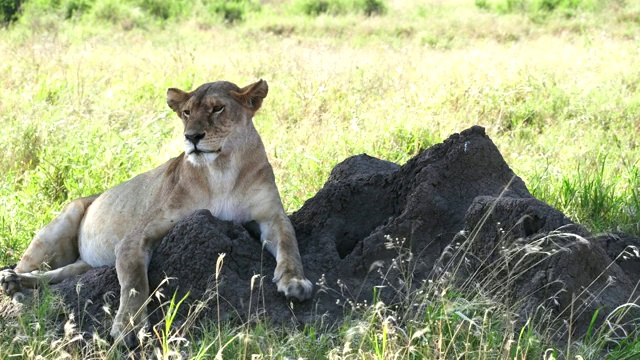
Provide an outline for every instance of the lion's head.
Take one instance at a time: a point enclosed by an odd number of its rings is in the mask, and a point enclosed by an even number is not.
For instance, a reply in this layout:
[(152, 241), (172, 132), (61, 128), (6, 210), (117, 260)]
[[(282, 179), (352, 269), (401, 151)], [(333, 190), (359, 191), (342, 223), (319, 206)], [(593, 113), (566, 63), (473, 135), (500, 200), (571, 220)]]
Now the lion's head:
[(267, 82), (263, 80), (259, 81), (243, 88), (229, 82), (221, 81), (204, 84), (191, 92), (187, 92), (174, 88), (169, 88), (167, 92), (167, 104), (182, 119), (184, 126), (184, 136), (185, 154), (190, 162), (195, 165), (201, 165), (213, 162), (219, 156), (232, 150), (234, 138), (243, 138), (242, 133), (248, 126), (254, 114), (261, 106), (263, 99), (267, 96), (268, 90)]

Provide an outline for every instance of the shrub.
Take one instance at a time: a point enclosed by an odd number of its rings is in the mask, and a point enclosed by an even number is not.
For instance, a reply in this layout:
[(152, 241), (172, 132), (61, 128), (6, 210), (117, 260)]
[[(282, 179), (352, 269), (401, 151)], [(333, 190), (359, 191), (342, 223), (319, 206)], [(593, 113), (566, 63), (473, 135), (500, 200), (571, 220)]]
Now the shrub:
[(475, 7), (485, 10), (495, 10), (500, 13), (515, 13), (517, 12), (535, 14), (547, 14), (555, 12), (562, 12), (566, 14), (570, 14), (576, 10), (591, 11), (596, 10), (604, 4), (607, 0), (499, 0), (495, 1), (487, 0), (475, 0)]
[(57, 17), (67, 19), (75, 17), (80, 17), (90, 12), (97, 0), (19, 0), (22, 4), (20, 11), (20, 17), (24, 18), (28, 21), (37, 20), (41, 20), (44, 14), (50, 17)]
[[(44, 14), (60, 18), (69, 19), (75, 17), (82, 17), (89, 13), (94, 20), (123, 24), (125, 27), (138, 26), (145, 22), (156, 19), (162, 21), (173, 19), (179, 19), (184, 16), (194, 14), (194, 7), (204, 8), (207, 13), (219, 15), (227, 22), (232, 23), (244, 20), (248, 12), (260, 10), (260, 4), (258, 0), (202, 0), (198, 1), (186, 0), (0, 0), (0, 18), (7, 22), (16, 20), (20, 9), (20, 5), (24, 4), (22, 13), (29, 19), (38, 19)], [(377, 9), (375, 3), (382, 0), (365, 0), (372, 5), (368, 5), (374, 13)]]
[(64, 13), (65, 19), (69, 19), (77, 15), (81, 16), (89, 11), (93, 6), (96, 0), (66, 0), (62, 5), (62, 9)]
[(362, 3), (363, 12), (368, 16), (378, 15), (382, 15), (386, 13), (387, 9), (386, 5), (383, 0), (363, 0)]
[(244, 21), (248, 12), (254, 11), (258, 11), (260, 7), (259, 3), (249, 0), (209, 0), (204, 3), (211, 13), (213, 13), (222, 16), (225, 22), (234, 23)]
[(222, 15), (225, 21), (232, 23), (242, 21), (245, 19), (245, 15), (244, 10), (241, 4), (233, 2), (223, 2), (215, 7), (215, 13)]
[(0, 17), (1, 21), (5, 23), (14, 21), (18, 18), (18, 13), (22, 0), (0, 0)]
[(140, 4), (141, 8), (154, 17), (164, 20), (171, 18), (177, 18), (189, 12), (192, 6), (192, 1), (178, 0), (141, 0)]
[(105, 1), (99, 1), (92, 10), (92, 16), (97, 20), (121, 25), (125, 29), (129, 29), (142, 26), (144, 16), (140, 11), (124, 1), (118, 0), (107, 0)]
[(488, 1), (489, 0), (475, 0), (475, 6), (480, 9), (485, 10), (486, 10), (490, 9), (490, 5)]
[(325, 0), (305, 0), (300, 2), (300, 6), (304, 14), (310, 16), (318, 16), (325, 13), (329, 13), (330, 6), (329, 1)]
[(336, 15), (343, 15), (348, 13), (363, 14), (368, 16), (381, 15), (387, 12), (387, 7), (384, 0), (358, 0), (354, 1), (340, 0), (299, 0), (293, 4), (299, 11), (308, 16), (318, 16), (323, 14)]

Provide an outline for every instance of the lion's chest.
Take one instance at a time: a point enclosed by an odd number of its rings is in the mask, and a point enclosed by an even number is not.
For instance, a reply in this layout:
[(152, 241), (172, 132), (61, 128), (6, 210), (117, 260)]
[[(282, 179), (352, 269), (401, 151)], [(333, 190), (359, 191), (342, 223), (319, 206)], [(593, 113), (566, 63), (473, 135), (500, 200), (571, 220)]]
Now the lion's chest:
[(210, 175), (209, 179), (211, 192), (210, 197), (207, 201), (206, 208), (216, 217), (222, 220), (233, 221), (240, 223), (250, 221), (250, 206), (246, 194), (243, 194), (237, 189), (242, 188), (238, 183), (239, 180), (236, 171), (219, 172)]
[(214, 198), (210, 203), (208, 208), (214, 216), (222, 220), (233, 221), (240, 223), (247, 222), (251, 220), (249, 211), (240, 201), (230, 196)]

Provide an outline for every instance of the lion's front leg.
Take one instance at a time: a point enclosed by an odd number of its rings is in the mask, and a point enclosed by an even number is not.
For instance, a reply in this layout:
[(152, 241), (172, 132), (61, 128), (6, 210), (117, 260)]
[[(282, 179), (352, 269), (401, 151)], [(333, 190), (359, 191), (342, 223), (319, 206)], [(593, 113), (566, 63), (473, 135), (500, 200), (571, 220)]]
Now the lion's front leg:
[(144, 227), (142, 231), (134, 233), (120, 241), (116, 248), (116, 269), (121, 291), (120, 298), (120, 304), (110, 334), (116, 343), (122, 338), (128, 347), (134, 347), (137, 343), (137, 331), (148, 324), (146, 307), (149, 296), (148, 267), (152, 252), (156, 245), (180, 219), (181, 213), (158, 211)]
[(147, 321), (146, 302), (149, 296), (149, 288), (147, 271), (150, 255), (149, 251), (144, 250), (140, 243), (132, 243), (129, 239), (125, 239), (116, 247), (116, 269), (121, 291), (120, 298), (120, 304), (110, 333), (115, 342), (119, 342), (122, 338), (128, 347), (133, 348), (137, 343), (137, 331), (142, 327), (147, 327)]
[(259, 222), (261, 231), (261, 240), (269, 252), (275, 256), (277, 264), (274, 274), (273, 282), (276, 282), (278, 291), (282, 293), (288, 298), (295, 298), (301, 301), (311, 298), (313, 291), (313, 285), (305, 276), (294, 230), (289, 219), (283, 211), (269, 221)]

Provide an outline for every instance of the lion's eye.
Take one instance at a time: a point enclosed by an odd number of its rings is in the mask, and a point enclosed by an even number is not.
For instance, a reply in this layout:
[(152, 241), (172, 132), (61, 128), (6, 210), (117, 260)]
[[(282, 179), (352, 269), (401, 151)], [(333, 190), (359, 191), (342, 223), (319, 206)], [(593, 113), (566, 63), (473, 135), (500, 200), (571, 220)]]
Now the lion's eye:
[(188, 110), (183, 110), (182, 112), (184, 117), (189, 117), (190, 113), (190, 111)]
[(224, 110), (224, 106), (220, 105), (213, 107), (213, 112), (214, 114), (218, 114), (222, 112)]

